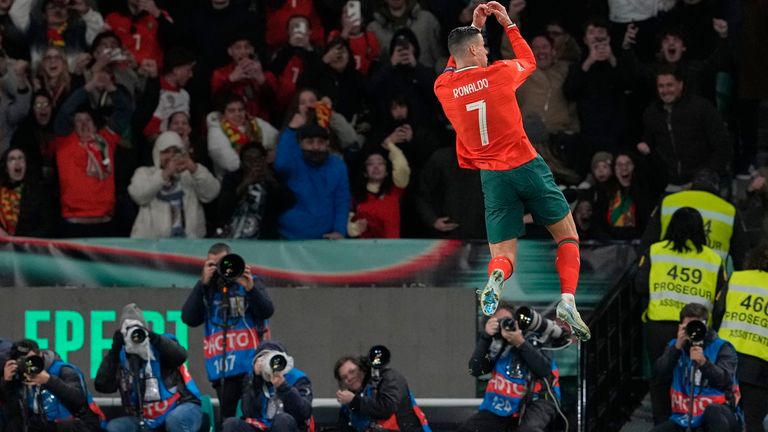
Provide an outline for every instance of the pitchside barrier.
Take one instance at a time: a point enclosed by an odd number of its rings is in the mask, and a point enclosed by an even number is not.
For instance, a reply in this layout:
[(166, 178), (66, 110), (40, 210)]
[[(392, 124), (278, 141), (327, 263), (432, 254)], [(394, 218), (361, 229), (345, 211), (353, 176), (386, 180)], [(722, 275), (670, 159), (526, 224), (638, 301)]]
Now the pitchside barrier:
[[(302, 370), (310, 376), (317, 401), (332, 399), (337, 387), (331, 370), (336, 359), (344, 354), (364, 354), (374, 344), (385, 344), (392, 352), (392, 366), (405, 374), (418, 400), (461, 401), (458, 408), (425, 407), (437, 417), (453, 413), (457, 422), (477, 408), (474, 399), (481, 396), (483, 387), (467, 373), (467, 363), (482, 321), (478, 311), (475, 290), (483, 286), (487, 278), (488, 247), (486, 243), (430, 240), (344, 240), (340, 241), (232, 241), (228, 242), (263, 280), (275, 305), (275, 315), (269, 320), (272, 338), (283, 342)], [(16, 340), (25, 337), (37, 340), (42, 347), (55, 350), (64, 359), (82, 367), (89, 386), (117, 328), (120, 309), (132, 301), (142, 308), (152, 331), (173, 333), (188, 350), (190, 371), (205, 393), (214, 395), (204, 373), (201, 328), (188, 328), (181, 320), (181, 307), (199, 277), (207, 250), (216, 240), (175, 240), (89, 239), (61, 241), (9, 237), (0, 239), (0, 289), (4, 298), (0, 305), (0, 337)], [(555, 245), (549, 241), (520, 241), (515, 273), (505, 286), (503, 298), (533, 307), (550, 317), (559, 294), (559, 279), (554, 269)], [(635, 256), (632, 246), (625, 244), (584, 244), (581, 248), (582, 271), (577, 299), (582, 314), (588, 319), (591, 310), (611, 290)], [(564, 387), (564, 403), (569, 416), (576, 412), (577, 396), (578, 349), (576, 345), (556, 354)]]

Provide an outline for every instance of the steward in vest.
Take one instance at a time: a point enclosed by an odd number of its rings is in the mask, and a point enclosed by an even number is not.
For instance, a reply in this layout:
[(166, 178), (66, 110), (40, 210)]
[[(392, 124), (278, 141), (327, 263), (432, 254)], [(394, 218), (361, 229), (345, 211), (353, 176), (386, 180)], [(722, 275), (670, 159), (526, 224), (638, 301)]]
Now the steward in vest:
[(495, 313), (488, 320), (479, 337), (469, 364), (470, 374), (477, 377), (491, 373), (479, 411), (467, 420), (458, 430), (462, 432), (504, 432), (510, 430), (546, 432), (555, 417), (560, 398), (559, 373), (555, 362), (547, 357), (540, 349), (528, 340), (516, 323), (510, 328), (511, 321), (505, 321), (513, 318), (514, 307), (510, 303), (502, 302)]
[(222, 419), (234, 416), (241, 396), (241, 386), (244, 377), (251, 372), (255, 350), (262, 341), (270, 339), (267, 321), (274, 312), (274, 307), (260, 278), (253, 276), (247, 264), (242, 275), (235, 281), (228, 282), (218, 274), (217, 268), (221, 259), (231, 253), (230, 247), (223, 243), (216, 243), (209, 249), (201, 278), (196, 284), (182, 308), (182, 321), (190, 327), (204, 326), (203, 348), (207, 375), (219, 399)]
[(242, 417), (235, 417), (226, 419), (223, 426), (223, 432), (253, 432), (260, 431), (283, 432), (315, 432), (312, 417), (312, 388), (310, 380), (304, 372), (293, 367), (293, 358), (288, 355), (283, 345), (275, 341), (261, 343), (256, 352), (251, 373), (244, 378), (242, 389)]
[(343, 432), (384, 431), (423, 432), (431, 432), (427, 419), (410, 391), (405, 377), (399, 372), (387, 366), (389, 359), (389, 350), (380, 346), (374, 346), (367, 357), (346, 355), (340, 358), (334, 366), (334, 376), (337, 380), (340, 388), (336, 393), (337, 400), (342, 406), (340, 410), (336, 430)]
[(123, 308), (120, 318), (120, 329), (115, 332), (112, 345), (99, 367), (94, 383), (97, 392), (109, 394), (119, 391), (124, 409), (129, 415), (111, 420), (106, 427), (108, 432), (129, 432), (147, 429), (174, 432), (198, 431), (202, 423), (202, 411), (200, 405), (200, 393), (184, 364), (188, 354), (173, 335), (162, 335), (149, 331), (142, 310), (131, 302)]
[(5, 362), (3, 378), (0, 384), (0, 401), (4, 407), (7, 423), (5, 431), (12, 432), (30, 431), (57, 432), (93, 432), (100, 431), (100, 424), (105, 418), (86, 387), (84, 375), (76, 366), (62, 361), (57, 354), (49, 350), (41, 351), (34, 340), (22, 340), (14, 344), (11, 353), (11, 359)]
[(702, 169), (696, 173), (691, 185), (691, 189), (667, 195), (653, 212), (641, 242), (641, 250), (665, 237), (672, 216), (677, 209), (684, 207), (694, 208), (701, 213), (707, 238), (707, 245), (718, 253), (724, 261), (730, 256), (736, 269), (741, 269), (746, 251), (749, 243), (746, 226), (742, 221), (738, 211), (733, 205), (719, 196), (719, 175), (711, 169)]
[[(647, 332), (647, 349), (652, 363), (663, 353), (668, 341), (677, 334), (679, 313), (686, 304), (694, 302), (704, 305), (708, 310), (712, 310), (717, 295), (725, 286), (726, 277), (721, 258), (711, 249), (707, 247), (702, 217), (699, 212), (688, 206), (676, 211), (671, 220), (663, 241), (654, 243), (646, 253), (640, 258), (638, 272), (635, 278), (635, 285), (638, 292), (649, 297), (649, 302), (645, 317)], [(650, 392), (655, 424), (665, 421), (669, 416), (669, 403), (668, 385), (651, 376)]]
[(715, 317), (722, 317), (718, 335), (733, 345), (738, 353), (738, 363), (737, 376), (740, 385), (745, 422), (747, 432), (762, 431), (762, 422), (768, 413), (768, 242), (764, 242), (749, 253), (745, 265), (746, 270), (735, 272), (731, 275), (726, 292), (717, 299)]
[[(718, 337), (717, 332), (705, 327), (708, 321), (709, 311), (699, 303), (690, 303), (682, 309), (676, 338), (670, 340), (662, 356), (657, 359), (654, 365), (655, 375), (667, 383), (671, 399), (671, 415), (668, 420), (656, 426), (651, 432), (684, 431), (690, 425), (692, 430), (727, 432), (740, 432), (741, 428), (736, 408), (739, 396), (739, 389), (736, 379), (737, 357), (734, 347), (728, 342)], [(698, 343), (696, 337), (687, 332), (686, 327), (693, 321), (701, 321), (705, 329)]]

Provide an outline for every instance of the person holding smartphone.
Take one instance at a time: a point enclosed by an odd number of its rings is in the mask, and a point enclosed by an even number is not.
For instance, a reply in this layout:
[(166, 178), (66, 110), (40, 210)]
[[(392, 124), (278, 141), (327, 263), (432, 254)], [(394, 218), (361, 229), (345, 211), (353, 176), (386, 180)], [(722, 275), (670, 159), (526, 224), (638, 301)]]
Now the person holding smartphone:
[(378, 60), (381, 50), (379, 41), (375, 33), (365, 30), (363, 26), (363, 20), (360, 0), (349, 0), (341, 10), (341, 29), (331, 31), (328, 37), (329, 42), (338, 38), (346, 40), (348, 44), (356, 70), (367, 76), (371, 68)]

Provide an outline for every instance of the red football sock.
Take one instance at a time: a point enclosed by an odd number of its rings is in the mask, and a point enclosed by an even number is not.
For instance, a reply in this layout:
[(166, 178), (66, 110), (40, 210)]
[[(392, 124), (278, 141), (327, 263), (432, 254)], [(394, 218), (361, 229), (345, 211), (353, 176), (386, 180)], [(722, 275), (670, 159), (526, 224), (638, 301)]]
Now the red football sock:
[(556, 259), (555, 265), (560, 278), (562, 294), (575, 294), (578, 283), (580, 268), (580, 253), (577, 239), (573, 238), (566, 238), (558, 243)]
[(505, 256), (497, 256), (490, 261), (488, 265), (488, 272), (489, 276), (495, 269), (500, 269), (504, 274), (506, 280), (512, 275), (513, 271), (513, 265), (510, 259)]

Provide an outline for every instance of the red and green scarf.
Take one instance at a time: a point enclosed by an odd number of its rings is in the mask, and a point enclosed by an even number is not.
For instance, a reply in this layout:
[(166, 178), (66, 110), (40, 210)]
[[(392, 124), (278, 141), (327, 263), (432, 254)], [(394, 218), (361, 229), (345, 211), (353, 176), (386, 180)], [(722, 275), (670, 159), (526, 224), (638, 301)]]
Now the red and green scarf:
[(65, 23), (60, 26), (52, 28), (48, 28), (47, 32), (47, 36), (48, 42), (50, 46), (60, 47), (64, 47), (66, 44), (64, 37), (64, 33), (67, 28), (67, 23)]
[(0, 187), (0, 226), (10, 235), (15, 235), (19, 217), (21, 197), (23, 186), (20, 185), (14, 188), (4, 187)]
[(246, 144), (253, 142), (257, 142), (261, 143), (262, 139), (261, 134), (261, 130), (256, 118), (247, 120), (244, 128), (239, 128), (226, 119), (222, 119), (220, 123), (224, 133), (230, 142), (234, 150), (239, 154), (241, 148)]
[(635, 227), (637, 223), (636, 205), (627, 191), (620, 188), (620, 189), (615, 192), (609, 204), (607, 213), (608, 222), (611, 227)]

